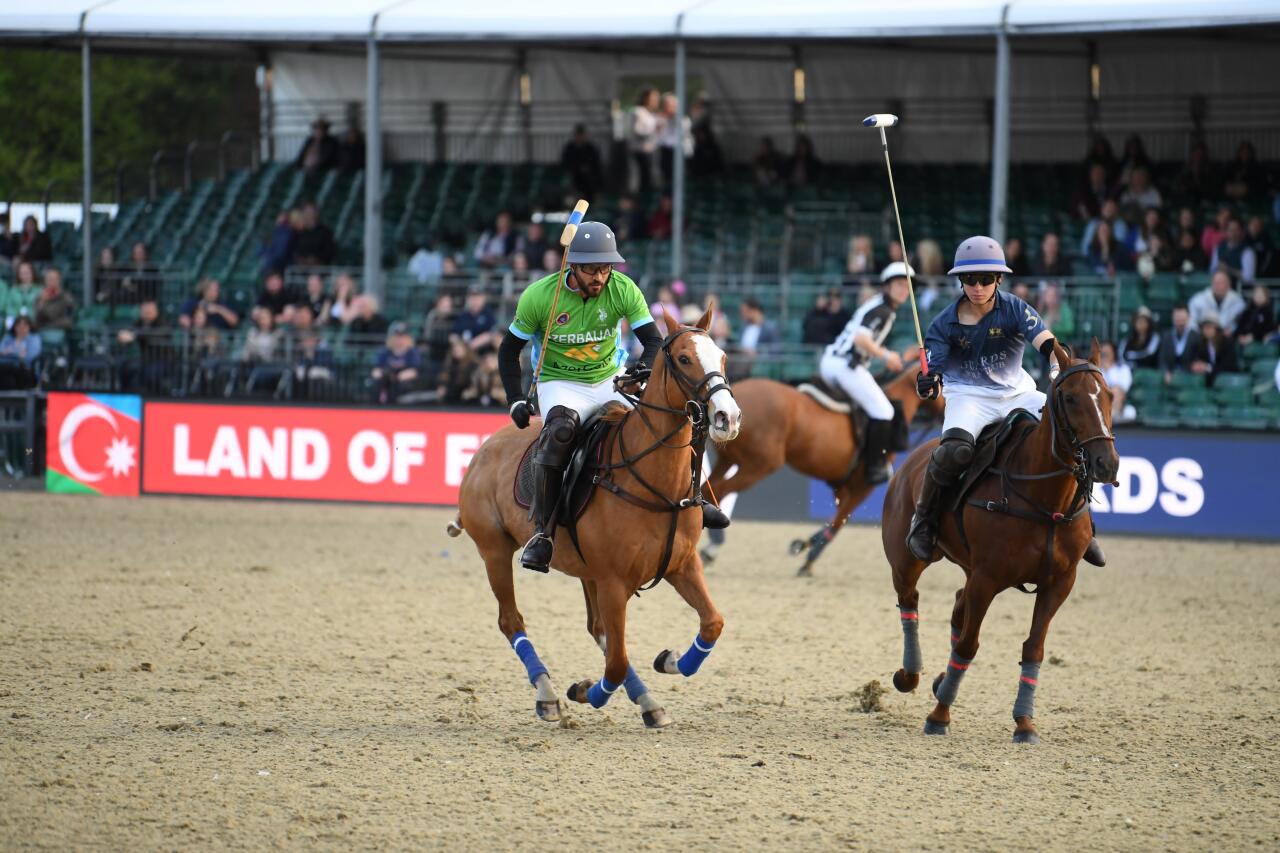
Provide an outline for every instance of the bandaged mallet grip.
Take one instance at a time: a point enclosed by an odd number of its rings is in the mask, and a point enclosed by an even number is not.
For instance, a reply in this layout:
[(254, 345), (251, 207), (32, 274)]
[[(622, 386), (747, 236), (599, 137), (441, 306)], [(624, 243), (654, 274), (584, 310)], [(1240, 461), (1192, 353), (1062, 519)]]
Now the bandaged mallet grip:
[(588, 202), (584, 199), (580, 199), (575, 206), (562, 232), (560, 239), (560, 245), (563, 247), (569, 247), (580, 225), (584, 219), (588, 206)]

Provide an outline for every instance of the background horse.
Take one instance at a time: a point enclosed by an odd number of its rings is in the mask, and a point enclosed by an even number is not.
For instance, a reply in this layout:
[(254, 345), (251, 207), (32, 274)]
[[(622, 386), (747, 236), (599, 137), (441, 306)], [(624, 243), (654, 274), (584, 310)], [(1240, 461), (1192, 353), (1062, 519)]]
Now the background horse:
[[(666, 328), (676, 330), (666, 338), (636, 409), (611, 412), (613, 435), (606, 439), (605, 465), (595, 477), (609, 493), (595, 494), (577, 523), (577, 548), (563, 524), (557, 530), (552, 568), (582, 580), (588, 611), (588, 629), (607, 657), (602, 680), (571, 685), (568, 698), (601, 708), (619, 687), (625, 686), (628, 697), (640, 707), (646, 727), (662, 727), (672, 722), (627, 661), (625, 619), (629, 598), (648, 582), (664, 577), (699, 615), (700, 629), (687, 653), (664, 651), (654, 665), (661, 672), (693, 676), (721, 634), (724, 620), (710, 599), (696, 545), (702, 531), (702, 513), (694, 498), (695, 449), (708, 435), (717, 442), (735, 438), (742, 416), (723, 374), (725, 356), (707, 333), (711, 316), (710, 308), (694, 327), (682, 327), (668, 315)], [(525, 453), (538, 434), (538, 429), (517, 430), (512, 424), (492, 435), (478, 450), (461, 484), (458, 516), (447, 532), (454, 536), (465, 530), (475, 542), (499, 606), (498, 626), (523, 663), (536, 692), (535, 713), (545, 721), (559, 721), (562, 707), (549, 675), (527, 634), (514, 594), (512, 555), (534, 530), (527, 510), (515, 503), (513, 482)]]
[[(743, 432), (731, 443), (718, 448), (708, 481), (712, 492), (721, 500), (731, 494), (745, 491), (786, 464), (803, 474), (832, 484), (838, 506), (831, 520), (807, 540), (792, 542), (792, 553), (808, 552), (798, 574), (811, 575), (812, 565), (843, 526), (851, 513), (876, 487), (865, 484), (863, 459), (854, 460), (863, 436), (854, 434), (849, 415), (831, 410), (813, 398), (791, 386), (768, 379), (749, 379), (735, 385), (735, 396), (743, 413)], [(899, 401), (908, 425), (921, 406), (939, 418), (943, 410), (943, 400), (921, 401), (915, 393), (915, 367), (902, 372), (882, 387), (889, 399)], [(714, 558), (717, 547), (704, 548), (703, 559)], [(738, 469), (730, 476), (725, 476), (734, 465)]]
[[(1034, 697), (1049, 623), (1074, 586), (1076, 568), (1092, 536), (1087, 503), (1095, 481), (1113, 482), (1119, 463), (1111, 428), (1111, 392), (1098, 365), (1098, 345), (1095, 339), (1089, 360), (1072, 360), (1063, 346), (1054, 345), (1058, 365), (1069, 365), (1053, 380), (1039, 424), (1011, 436), (957, 513), (948, 512), (945, 495), (934, 561), (945, 556), (964, 570), (967, 582), (957, 593), (952, 615), (952, 650), (947, 669), (932, 683), (937, 705), (927, 717), (924, 732), (945, 735), (960, 682), (977, 653), (980, 627), (993, 597), (1009, 587), (1036, 584), (1032, 626), (1022, 649), (1020, 684), (1014, 706), (1014, 743), (1038, 743), (1034, 720)], [(907, 534), (931, 453), (937, 445), (936, 439), (916, 449), (892, 479), (883, 504), (882, 541), (892, 572), (904, 637), (903, 667), (892, 678), (901, 693), (915, 689), (923, 668), (918, 639), (918, 581), (927, 564), (916, 559), (906, 545)]]

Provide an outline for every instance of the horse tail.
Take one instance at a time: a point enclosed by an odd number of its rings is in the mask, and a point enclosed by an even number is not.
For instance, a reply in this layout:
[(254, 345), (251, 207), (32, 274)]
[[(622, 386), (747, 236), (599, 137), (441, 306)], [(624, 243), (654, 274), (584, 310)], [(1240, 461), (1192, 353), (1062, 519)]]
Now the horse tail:
[(449, 537), (454, 538), (458, 537), (464, 532), (464, 528), (461, 517), (460, 512), (455, 515), (455, 519), (446, 526), (446, 532)]

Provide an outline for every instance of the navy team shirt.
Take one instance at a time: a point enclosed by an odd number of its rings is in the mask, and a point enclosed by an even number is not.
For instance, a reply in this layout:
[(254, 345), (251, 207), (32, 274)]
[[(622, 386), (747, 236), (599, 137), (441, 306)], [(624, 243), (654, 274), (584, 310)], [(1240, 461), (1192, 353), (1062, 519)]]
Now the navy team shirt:
[(950, 305), (932, 321), (925, 338), (929, 372), (943, 375), (946, 388), (966, 387), (1011, 395), (1035, 388), (1034, 380), (1021, 368), (1026, 341), (1034, 339), (1047, 329), (1037, 311), (1020, 298), (998, 289), (994, 296), (997, 306), (975, 325), (962, 325), (958, 319), (958, 307), (964, 296)]

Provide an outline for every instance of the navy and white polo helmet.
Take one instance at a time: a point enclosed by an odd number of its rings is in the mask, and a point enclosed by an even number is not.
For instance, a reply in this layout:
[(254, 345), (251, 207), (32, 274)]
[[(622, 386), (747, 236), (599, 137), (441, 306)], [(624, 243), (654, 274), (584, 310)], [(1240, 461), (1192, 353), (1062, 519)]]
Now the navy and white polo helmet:
[(991, 272), (1011, 274), (1012, 270), (1007, 266), (1003, 250), (999, 243), (990, 237), (982, 236), (974, 236), (963, 241), (956, 250), (953, 267), (948, 274), (953, 275), (974, 272)]

